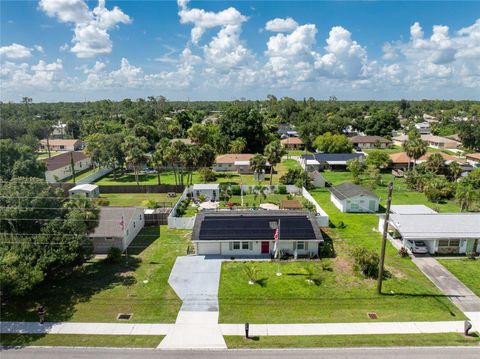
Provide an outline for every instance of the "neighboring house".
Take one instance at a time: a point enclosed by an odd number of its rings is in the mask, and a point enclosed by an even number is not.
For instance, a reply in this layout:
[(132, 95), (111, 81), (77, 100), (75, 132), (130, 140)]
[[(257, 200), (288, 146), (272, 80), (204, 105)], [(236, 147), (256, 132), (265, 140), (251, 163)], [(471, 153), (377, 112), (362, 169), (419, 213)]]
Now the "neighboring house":
[(429, 122), (438, 122), (438, 119), (434, 116), (429, 115), (427, 114), (423, 114), (423, 117), (424, 121)]
[(421, 135), (429, 135), (431, 132), (430, 127), (430, 123), (428, 122), (420, 122), (422, 123), (417, 123), (416, 122), (415, 127)]
[(472, 166), (476, 167), (480, 167), (480, 153), (473, 153), (469, 154), (465, 154), (465, 156), (467, 160)]
[[(389, 219), (388, 230), (389, 235), (395, 239), (402, 241), (403, 245), (409, 240), (424, 241), (430, 254), (461, 254), (473, 252), (480, 252), (480, 214), (476, 213), (420, 213), (414, 208), (409, 214), (407, 210), (400, 214), (391, 214)], [(379, 219), (384, 222), (384, 217)]]
[(67, 131), (67, 124), (63, 123), (60, 121), (58, 121), (58, 124), (52, 126), (53, 130), (51, 134), (51, 137), (55, 139), (63, 139)]
[(350, 183), (343, 183), (343, 184), (330, 188), (331, 196), (331, 202), (342, 212), (366, 212), (371, 213), (379, 211), (379, 205), (380, 199), (377, 195), (361, 186)]
[(93, 242), (93, 253), (98, 254), (107, 254), (112, 247), (118, 248), (124, 251), (130, 244), (144, 226), (145, 222), (144, 215), (144, 208), (138, 207), (109, 207), (100, 207), (99, 224), (93, 233), (89, 235), (89, 239)]
[[(414, 159), (409, 157), (405, 152), (400, 152), (392, 154), (389, 155), (391, 162), (391, 168), (395, 170), (399, 170), (399, 169), (403, 170), (408, 168), (409, 161), (413, 166)], [(441, 152), (435, 152), (440, 155), (441, 155), (447, 165), (453, 162), (457, 162), (460, 164), (464, 162), (457, 157)], [(415, 161), (417, 165), (424, 162), (435, 153), (431, 152), (428, 152)]]
[(83, 145), (83, 141), (76, 139), (49, 139), (47, 145), (47, 139), (41, 139), (40, 142), (40, 150), (45, 152), (48, 151), (48, 146), (50, 149), (50, 151), (76, 151), (82, 149)]
[(282, 123), (278, 125), (278, 129), (277, 134), (283, 139), (290, 137), (298, 137), (299, 135), (294, 126), (287, 123)]
[(70, 196), (75, 195), (81, 195), (88, 198), (98, 198), (100, 193), (98, 185), (90, 184), (80, 184), (82, 185), (77, 185), (68, 191)]
[(216, 157), (215, 162), (213, 166), (213, 170), (218, 171), (237, 171), (241, 173), (252, 173), (249, 166), (250, 164), (250, 159), (255, 155), (251, 154), (223, 154), (225, 155), (220, 155)]
[(206, 200), (212, 200), (214, 201), (219, 199), (220, 185), (218, 184), (194, 184), (192, 188), (192, 194), (194, 198), (199, 199), (199, 197), (203, 196)]
[(350, 140), (353, 144), (355, 148), (366, 149), (374, 149), (378, 148), (383, 149), (387, 148), (391, 143), (391, 141), (383, 137), (379, 136), (364, 136), (358, 135), (353, 137), (349, 138)]
[[(432, 135), (421, 135), (421, 139), (426, 142), (427, 142), (428, 146), (435, 148), (444, 149), (454, 149), (458, 148), (461, 144), (461, 142), (450, 139), (449, 138)], [(397, 136), (393, 138), (394, 144), (401, 146), (404, 142), (408, 140), (408, 135), (402, 134), (404, 135)]]
[(301, 150), (304, 148), (304, 144), (302, 139), (298, 137), (288, 137), (281, 140), (281, 144), (287, 149), (292, 150)]
[(364, 160), (366, 156), (362, 153), (317, 153), (313, 154), (302, 155), (300, 158), (300, 164), (302, 168), (308, 171), (320, 171), (325, 169), (338, 170), (345, 170), (347, 166), (347, 162), (351, 160), (356, 159)]
[(72, 165), (71, 167), (72, 158), (73, 156), (74, 168), (76, 173), (89, 169), (92, 165), (92, 162), (90, 158), (86, 156), (83, 152), (76, 151), (74, 152), (66, 152), (50, 158), (42, 159), (40, 160), (45, 162), (47, 169), (45, 173), (45, 178), (48, 183), (55, 183), (63, 180), (72, 176)]
[(219, 255), (232, 257), (270, 255), (274, 254), (274, 242), (275, 228), (279, 225), (279, 250), (292, 254), (305, 255), (317, 255), (319, 247), (323, 240), (320, 230), (313, 214), (303, 211), (223, 211), (221, 212), (202, 212), (197, 214), (192, 235), (192, 241), (194, 242), (197, 255)]

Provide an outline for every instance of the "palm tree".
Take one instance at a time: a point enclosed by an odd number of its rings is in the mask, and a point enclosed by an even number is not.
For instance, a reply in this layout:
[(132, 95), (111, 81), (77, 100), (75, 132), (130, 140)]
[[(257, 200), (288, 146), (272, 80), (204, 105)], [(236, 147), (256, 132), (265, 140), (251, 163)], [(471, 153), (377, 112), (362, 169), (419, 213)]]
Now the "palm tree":
[(426, 153), (427, 149), (427, 145), (421, 138), (419, 132), (415, 129), (408, 132), (408, 140), (405, 141), (402, 146), (404, 150), (409, 158), (408, 168), (408, 172), (410, 172), (410, 168), (411, 164), (410, 164), (412, 157), (414, 160), (414, 168), (417, 160)]
[(460, 176), (462, 172), (462, 169), (458, 163), (459, 162), (453, 161), (448, 166), (448, 171), (453, 181), (457, 181), (457, 180)]
[(75, 195), (63, 205), (69, 211), (67, 215), (69, 219), (74, 219), (79, 221), (79, 222), (83, 221), (86, 229), (87, 234), (92, 233), (98, 225), (99, 221), (99, 209), (95, 203), (90, 199), (79, 195)]
[(455, 196), (459, 202), (462, 212), (469, 210), (471, 204), (475, 201), (480, 198), (479, 190), (476, 190), (474, 186), (466, 179), (462, 179), (458, 184), (456, 189)]
[(148, 162), (148, 158), (146, 152), (148, 148), (148, 143), (145, 137), (127, 136), (123, 144), (123, 149), (125, 153), (126, 157), (126, 162), (130, 164), (133, 168), (136, 182), (139, 186), (139, 173), (141, 166)]
[(165, 165), (165, 155), (169, 142), (167, 139), (162, 139), (156, 146), (154, 153), (153, 153), (151, 158), (151, 162), (157, 173), (157, 177), (158, 185), (162, 184), (161, 183), (161, 170)]
[(242, 153), (246, 148), (247, 144), (245, 139), (241, 137), (238, 138), (230, 142), (229, 148), (229, 152), (232, 153), (236, 154), (237, 153)]
[(265, 167), (266, 163), (266, 159), (262, 154), (256, 153), (250, 160), (250, 168), (253, 172), (258, 174), (259, 176), (261, 172)]
[(288, 152), (286, 150), (278, 140), (270, 143), (266, 146), (264, 152), (265, 152), (265, 156), (267, 160), (270, 164), (270, 186), (272, 185), (273, 175), (274, 166), (281, 162), (282, 157)]

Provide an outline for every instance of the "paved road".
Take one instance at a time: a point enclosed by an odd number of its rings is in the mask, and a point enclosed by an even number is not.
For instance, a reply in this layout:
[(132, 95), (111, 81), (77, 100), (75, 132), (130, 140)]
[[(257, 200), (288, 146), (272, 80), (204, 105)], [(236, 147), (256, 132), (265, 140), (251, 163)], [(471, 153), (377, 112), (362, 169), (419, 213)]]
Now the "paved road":
[(425, 275), (461, 310), (464, 312), (480, 312), (480, 298), (477, 296), (467, 287), (453, 275), (434, 258), (430, 257), (420, 257), (418, 256), (413, 258), (414, 262)]
[(87, 358), (116, 359), (148, 359), (152, 358), (171, 359), (212, 359), (233, 358), (238, 359), (249, 358), (272, 359), (294, 358), (311, 359), (390, 359), (448, 359), (452, 358), (475, 359), (480, 358), (480, 347), (471, 348), (459, 347), (442, 348), (438, 347), (431, 348), (363, 348), (341, 349), (305, 349), (291, 350), (287, 349), (271, 350), (241, 350), (195, 351), (191, 350), (185, 351), (171, 351), (116, 349), (54, 348), (29, 348), (4, 350), (0, 355), (4, 359), (61, 359), (65, 358), (82, 359)]

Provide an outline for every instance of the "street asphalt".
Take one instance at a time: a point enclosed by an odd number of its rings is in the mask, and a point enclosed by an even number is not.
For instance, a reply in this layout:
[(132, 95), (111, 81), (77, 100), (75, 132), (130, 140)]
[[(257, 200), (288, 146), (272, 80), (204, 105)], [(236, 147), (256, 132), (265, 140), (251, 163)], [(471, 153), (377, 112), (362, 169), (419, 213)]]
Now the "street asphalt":
[(0, 354), (2, 359), (61, 359), (65, 358), (80, 359), (86, 358), (117, 359), (148, 359), (152, 358), (171, 359), (209, 359), (232, 358), (241, 359), (245, 358), (278, 359), (288, 358), (317, 359), (327, 358), (332, 359), (438, 359), (460, 358), (465, 359), (478, 359), (480, 355), (480, 347), (436, 347), (404, 348), (359, 348), (313, 349), (241, 350), (213, 350), (208, 351), (188, 350), (175, 351), (171, 350), (135, 349), (106, 349), (84, 348), (28, 348), (3, 350)]

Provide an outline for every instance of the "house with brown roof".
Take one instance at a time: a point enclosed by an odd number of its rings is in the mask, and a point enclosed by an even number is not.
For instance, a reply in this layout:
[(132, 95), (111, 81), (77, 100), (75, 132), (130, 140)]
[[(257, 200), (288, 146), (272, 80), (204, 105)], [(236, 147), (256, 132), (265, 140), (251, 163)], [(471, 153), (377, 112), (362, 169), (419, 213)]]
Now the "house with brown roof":
[(81, 149), (83, 145), (83, 141), (76, 139), (41, 139), (40, 142), (40, 150), (45, 152), (48, 151), (48, 146), (50, 149), (50, 151), (76, 151)]
[(87, 157), (83, 152), (77, 151), (72, 151), (70, 152), (65, 152), (56, 156), (49, 158), (44, 159), (40, 160), (46, 164), (47, 170), (45, 173), (46, 182), (51, 183), (56, 183), (61, 181), (72, 176), (72, 160), (73, 162), (73, 167), (76, 173), (86, 170), (92, 167), (92, 163), (91, 158)]
[[(415, 162), (414, 159), (409, 157), (406, 152), (400, 152), (398, 153), (390, 154), (389, 156), (391, 160), (392, 164), (392, 169), (396, 170), (400, 169), (404, 169), (408, 168), (409, 161), (411, 165)], [(444, 159), (447, 165), (452, 162), (458, 162), (459, 164), (463, 162), (457, 157), (441, 152), (435, 152), (440, 155)], [(434, 152), (428, 152), (415, 161), (417, 164), (425, 162), (428, 158), (434, 154)]]
[(221, 172), (226, 171), (236, 171), (240, 173), (253, 173), (250, 169), (250, 159), (255, 156), (252, 154), (223, 154), (225, 155), (220, 155), (216, 157), (215, 162), (213, 166), (213, 170)]
[(302, 150), (304, 147), (304, 143), (302, 139), (298, 137), (288, 137), (281, 140), (281, 144), (287, 149), (292, 150)]
[(383, 137), (379, 136), (363, 136), (359, 135), (357, 136), (351, 137), (350, 140), (353, 144), (355, 148), (366, 149), (383, 149), (388, 147), (392, 142), (389, 140)]

